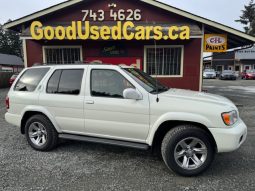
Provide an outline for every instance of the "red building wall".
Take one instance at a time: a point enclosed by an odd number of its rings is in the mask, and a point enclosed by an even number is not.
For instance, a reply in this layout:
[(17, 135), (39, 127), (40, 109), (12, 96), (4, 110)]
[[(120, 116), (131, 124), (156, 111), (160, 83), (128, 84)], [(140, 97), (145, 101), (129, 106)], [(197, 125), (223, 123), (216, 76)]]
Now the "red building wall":
[[(44, 25), (53, 25), (57, 23), (64, 23), (68, 22), (70, 24), (71, 21), (82, 20), (83, 14), (80, 10), (87, 9), (97, 10), (102, 9), (109, 12), (108, 3), (115, 3), (118, 5), (117, 9), (141, 9), (142, 13), (142, 22), (173, 23), (193, 23), (193, 21), (183, 17), (138, 1), (132, 0), (125, 1), (121, 0), (97, 0), (99, 1), (82, 2), (84, 3), (51, 14), (42, 18), (36, 19), (43, 22)], [(184, 41), (157, 41), (157, 45), (184, 45), (184, 60), (183, 77), (159, 78), (162, 83), (171, 87), (196, 90), (199, 90), (200, 80), (201, 43), (201, 38), (196, 38)], [(90, 41), (92, 40), (82, 41), (78, 40), (74, 41), (42, 41), (26, 40), (27, 44), (27, 54), (28, 66), (31, 66), (37, 62), (43, 63), (43, 53), (42, 46), (57, 45), (82, 45), (83, 61), (100, 58), (100, 52), (103, 41)], [(144, 45), (153, 45), (154, 41), (122, 41), (121, 43), (125, 44), (128, 56), (124, 58), (129, 63), (128, 57), (132, 62), (137, 59), (141, 59), (141, 63), (143, 66), (144, 56)], [(110, 18), (106, 18), (106, 20), (110, 20)]]

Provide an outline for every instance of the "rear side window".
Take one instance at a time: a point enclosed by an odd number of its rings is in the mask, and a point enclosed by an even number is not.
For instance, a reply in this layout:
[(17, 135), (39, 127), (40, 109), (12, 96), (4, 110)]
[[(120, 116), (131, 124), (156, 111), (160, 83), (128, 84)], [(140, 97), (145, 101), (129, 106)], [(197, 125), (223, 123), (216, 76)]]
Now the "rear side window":
[(42, 79), (49, 70), (49, 68), (33, 68), (26, 70), (22, 75), (16, 84), (14, 88), (15, 91), (20, 91), (33, 92), (36, 88)]
[(56, 70), (51, 77), (48, 82), (47, 89), (47, 93), (56, 94), (63, 94), (78, 95), (80, 92), (82, 80), (83, 75), (84, 71), (83, 69), (73, 69), (69, 70)]

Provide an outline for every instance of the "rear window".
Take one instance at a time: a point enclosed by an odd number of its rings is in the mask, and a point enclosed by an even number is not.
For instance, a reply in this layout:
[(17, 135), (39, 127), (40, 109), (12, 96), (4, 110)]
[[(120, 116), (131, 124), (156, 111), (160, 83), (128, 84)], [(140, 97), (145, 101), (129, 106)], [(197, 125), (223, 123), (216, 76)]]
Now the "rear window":
[(34, 91), (42, 79), (49, 70), (51, 68), (32, 68), (27, 70), (26, 70), (18, 80), (14, 88), (15, 91), (21, 91), (30, 92)]
[(63, 94), (78, 95), (80, 92), (82, 79), (84, 71), (83, 69), (72, 69), (70, 70), (56, 70), (51, 77), (48, 82), (47, 89), (47, 93), (54, 94)]

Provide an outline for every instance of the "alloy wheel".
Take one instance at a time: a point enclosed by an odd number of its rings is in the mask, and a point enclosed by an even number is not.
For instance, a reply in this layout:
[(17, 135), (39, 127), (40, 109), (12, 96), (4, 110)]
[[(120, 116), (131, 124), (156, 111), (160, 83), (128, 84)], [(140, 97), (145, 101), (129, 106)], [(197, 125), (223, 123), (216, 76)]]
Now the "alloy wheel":
[(46, 129), (43, 124), (42, 124), (38, 122), (34, 122), (30, 124), (28, 131), (30, 140), (32, 141), (32, 143), (39, 147), (42, 146), (46, 143), (47, 139), (47, 133)]
[(206, 160), (208, 152), (208, 150), (204, 142), (201, 140), (197, 138), (193, 137), (188, 137), (190, 138), (186, 138), (178, 142), (175, 148), (174, 152), (174, 156), (175, 160), (179, 167), (180, 167), (187, 170), (194, 170), (198, 168), (203, 165)]

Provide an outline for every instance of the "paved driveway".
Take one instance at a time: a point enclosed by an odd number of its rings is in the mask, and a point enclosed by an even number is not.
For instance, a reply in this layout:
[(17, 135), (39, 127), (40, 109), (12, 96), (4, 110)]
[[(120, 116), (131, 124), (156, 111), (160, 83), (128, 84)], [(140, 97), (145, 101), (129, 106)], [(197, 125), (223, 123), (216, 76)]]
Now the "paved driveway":
[(4, 120), (4, 100), (7, 90), (0, 90), (0, 190), (69, 190), (177, 190), (206, 190), (210, 191), (231, 190), (255, 190), (255, 95), (254, 91), (255, 87), (255, 81), (242, 81), (232, 82), (213, 80), (206, 80), (203, 87), (210, 92), (221, 94), (226, 96), (233, 100), (239, 107), (241, 116), (247, 124), (249, 128), (249, 132), (248, 139), (240, 149), (230, 154), (223, 154), (217, 155), (213, 164), (210, 169), (201, 176), (190, 178), (186, 178), (178, 176), (168, 171), (162, 161), (158, 157), (152, 156), (150, 152), (140, 151), (129, 149), (89, 143), (68, 141), (61, 144), (58, 148), (51, 152), (39, 152), (35, 151), (29, 147), (24, 137), (20, 134), (18, 129), (8, 124)]

